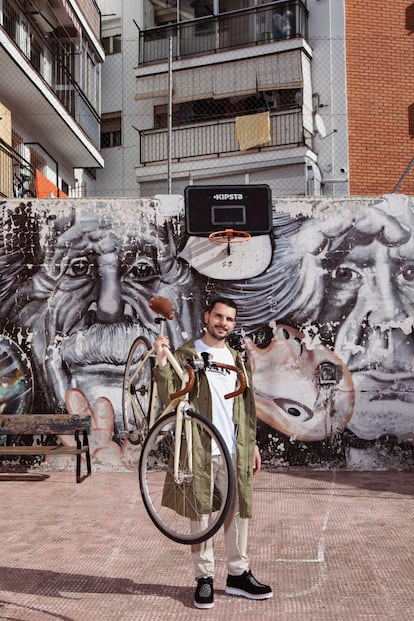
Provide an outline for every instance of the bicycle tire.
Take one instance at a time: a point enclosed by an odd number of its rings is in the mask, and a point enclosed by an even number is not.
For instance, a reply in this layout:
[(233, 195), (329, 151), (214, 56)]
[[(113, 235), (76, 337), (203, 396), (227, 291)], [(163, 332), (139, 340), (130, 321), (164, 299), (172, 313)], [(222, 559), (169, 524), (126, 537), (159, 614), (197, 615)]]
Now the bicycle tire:
[[(146, 439), (142, 448), (139, 463), (139, 481), (141, 494), (145, 508), (154, 525), (166, 536), (173, 541), (184, 544), (198, 544), (213, 536), (222, 525), (230, 508), (235, 486), (235, 477), (232, 461), (228, 450), (219, 432), (207, 418), (193, 411), (188, 411), (184, 415), (191, 422), (192, 438), (196, 434), (204, 446), (211, 447), (210, 442), (215, 441), (224, 469), (224, 486), (221, 494), (213, 493), (210, 500), (219, 502), (217, 509), (212, 509), (210, 502), (207, 514), (205, 506), (202, 510), (203, 516), (208, 516), (208, 524), (195, 532), (191, 527), (191, 520), (163, 503), (165, 493), (169, 491), (174, 494), (174, 502), (179, 503), (182, 511), (184, 506), (194, 515), (197, 511), (196, 500), (196, 477), (188, 477), (187, 451), (181, 450), (180, 469), (183, 481), (180, 485), (173, 482), (173, 459), (176, 428), (176, 413), (172, 412), (161, 417), (154, 425)], [(209, 454), (203, 451), (194, 451), (195, 459), (200, 459), (200, 453)], [(186, 439), (183, 425), (182, 439)], [(202, 472), (205, 479), (206, 468)]]
[[(152, 378), (152, 370), (155, 363), (153, 357), (148, 355), (151, 348), (150, 344), (144, 337), (140, 336), (135, 339), (129, 351), (126, 364), (123, 378), (122, 399), (122, 412), (124, 428), (127, 432), (129, 441), (133, 444), (141, 444), (148, 430), (153, 393), (154, 388)], [(141, 368), (138, 367), (142, 364)]]

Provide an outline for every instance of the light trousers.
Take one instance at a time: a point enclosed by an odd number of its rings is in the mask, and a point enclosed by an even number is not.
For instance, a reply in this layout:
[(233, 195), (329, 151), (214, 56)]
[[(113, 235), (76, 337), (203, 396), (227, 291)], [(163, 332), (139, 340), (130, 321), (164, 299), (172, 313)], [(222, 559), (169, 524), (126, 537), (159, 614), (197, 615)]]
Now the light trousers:
[[(233, 575), (241, 575), (244, 571), (249, 569), (249, 560), (247, 551), (248, 545), (248, 519), (239, 517), (239, 502), (236, 482), (236, 488), (230, 508), (224, 523), (224, 534), (228, 574)], [(191, 546), (191, 551), (194, 568), (195, 578), (206, 577), (214, 577), (215, 563), (213, 537), (204, 542)], [(222, 458), (212, 456), (212, 484), (220, 490), (226, 489), (226, 470), (222, 465)], [(191, 522), (191, 530), (194, 534), (209, 524), (207, 515)], [(235, 465), (235, 457), (233, 457), (233, 468)]]

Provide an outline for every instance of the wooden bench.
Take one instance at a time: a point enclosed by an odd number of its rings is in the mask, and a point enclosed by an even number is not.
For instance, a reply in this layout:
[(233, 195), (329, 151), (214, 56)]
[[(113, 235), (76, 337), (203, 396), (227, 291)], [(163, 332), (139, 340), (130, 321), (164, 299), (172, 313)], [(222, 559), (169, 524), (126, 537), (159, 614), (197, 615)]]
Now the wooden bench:
[[(88, 435), (91, 428), (91, 415), (84, 415), (80, 416), (64, 414), (14, 414), (12, 415), (0, 415), (0, 435), (14, 436), (29, 435), (33, 436), (68, 435), (74, 436), (75, 444), (70, 446), (64, 445), (47, 445), (43, 444), (23, 445), (0, 445), (0, 455), (49, 455), (76, 454), (76, 482), (81, 482), (81, 455), (85, 453), (87, 468), (87, 476), (91, 475), (91, 462)], [(82, 441), (79, 437), (82, 432)], [(16, 438), (12, 441), (16, 442)]]

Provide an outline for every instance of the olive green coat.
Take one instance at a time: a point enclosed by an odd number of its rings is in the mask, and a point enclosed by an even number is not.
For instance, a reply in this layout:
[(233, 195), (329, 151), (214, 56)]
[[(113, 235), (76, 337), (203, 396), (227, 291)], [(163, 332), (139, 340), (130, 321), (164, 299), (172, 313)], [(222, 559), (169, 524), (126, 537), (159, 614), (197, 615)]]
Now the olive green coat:
[[(253, 476), (254, 454), (256, 439), (256, 414), (250, 370), (246, 369), (240, 354), (236, 351), (230, 348), (235, 365), (247, 372), (248, 385), (244, 393), (234, 399), (233, 421), (236, 429), (236, 480), (239, 497), (240, 515), (244, 518), (252, 517)], [(190, 401), (195, 411), (201, 413), (212, 421), (212, 400), (207, 378), (205, 372), (201, 371), (196, 373), (196, 380), (193, 388), (190, 393)], [(174, 370), (168, 364), (162, 368), (154, 367), (154, 377), (157, 383), (160, 398), (165, 405), (169, 404), (171, 394), (182, 386)], [(206, 455), (200, 443), (198, 453), (200, 471), (203, 475), (200, 479), (205, 497), (209, 499), (210, 489), (209, 471), (209, 466), (211, 455)], [(173, 353), (178, 361), (197, 358), (197, 354), (194, 344), (194, 339), (191, 339)]]

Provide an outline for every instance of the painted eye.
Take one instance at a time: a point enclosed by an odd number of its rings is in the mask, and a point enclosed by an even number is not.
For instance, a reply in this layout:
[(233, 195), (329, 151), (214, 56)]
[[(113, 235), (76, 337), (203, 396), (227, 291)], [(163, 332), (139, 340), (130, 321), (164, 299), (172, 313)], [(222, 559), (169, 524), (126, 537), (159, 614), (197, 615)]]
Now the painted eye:
[(313, 414), (312, 410), (303, 404), (293, 400), (280, 398), (277, 398), (273, 400), (276, 405), (284, 412), (286, 418), (293, 419), (299, 422), (304, 422), (309, 420), (313, 418)]
[(332, 271), (331, 276), (332, 280), (337, 282), (338, 284), (343, 283), (350, 283), (354, 281), (358, 281), (362, 278), (360, 273), (348, 267), (339, 267)]
[(130, 269), (128, 273), (129, 277), (135, 280), (142, 281), (146, 281), (151, 280), (157, 277), (158, 275), (157, 269), (152, 261), (146, 258), (139, 258), (135, 263)]
[(414, 263), (407, 263), (400, 269), (399, 274), (399, 278), (408, 283), (414, 282)]
[(85, 256), (81, 257), (77, 257), (71, 260), (65, 271), (65, 275), (73, 278), (77, 278), (85, 276), (90, 274), (93, 266), (91, 262), (88, 257)]

